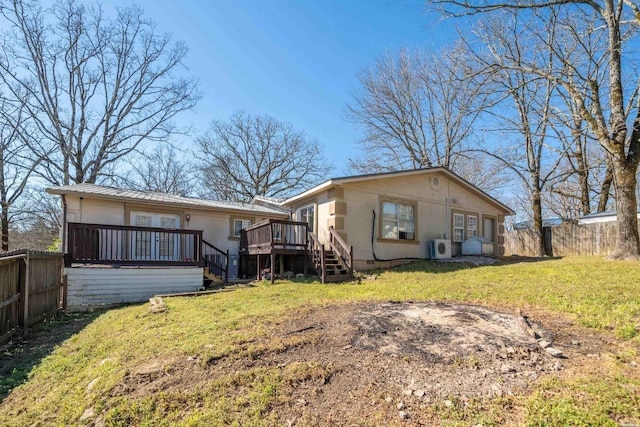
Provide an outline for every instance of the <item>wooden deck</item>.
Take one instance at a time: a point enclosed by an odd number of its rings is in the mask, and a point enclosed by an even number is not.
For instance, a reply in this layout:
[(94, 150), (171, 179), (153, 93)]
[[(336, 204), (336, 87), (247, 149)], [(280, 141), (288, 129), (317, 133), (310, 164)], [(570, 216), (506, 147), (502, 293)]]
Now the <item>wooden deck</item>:
[(281, 254), (292, 255), (299, 255), (308, 253), (308, 224), (304, 222), (268, 219), (250, 226), (241, 232), (240, 250), (240, 254), (249, 255)]
[(203, 243), (201, 230), (191, 230), (97, 224), (75, 223), (67, 223), (66, 266), (73, 264), (127, 265), (148, 266), (201, 266), (202, 260), (202, 249)]
[(282, 275), (284, 268), (284, 257), (289, 255), (292, 259), (298, 257), (303, 259), (303, 275), (307, 273), (307, 260), (311, 261), (314, 268), (321, 277), (323, 283), (335, 281), (351, 280), (353, 276), (353, 252), (352, 247), (347, 245), (334, 230), (330, 229), (330, 240), (326, 248), (313, 233), (308, 231), (308, 223), (302, 222), (268, 219), (241, 231), (240, 254), (246, 258), (250, 256), (256, 256), (256, 277), (261, 280), (263, 271), (261, 260), (262, 255), (269, 257), (267, 263), (272, 284), (276, 278), (274, 272), (278, 266), (275, 259), (279, 258), (279, 270)]
[(271, 219), (266, 219), (241, 231), (240, 250), (241, 257), (256, 256), (256, 276), (259, 281), (262, 277), (263, 270), (260, 256), (265, 255), (269, 257), (269, 275), (273, 284), (275, 277), (276, 257), (280, 257), (280, 267), (282, 271), (284, 264), (284, 256), (304, 258), (304, 268), (303, 272), (306, 276), (307, 266), (306, 262), (309, 254), (308, 229), (308, 223), (302, 222)]

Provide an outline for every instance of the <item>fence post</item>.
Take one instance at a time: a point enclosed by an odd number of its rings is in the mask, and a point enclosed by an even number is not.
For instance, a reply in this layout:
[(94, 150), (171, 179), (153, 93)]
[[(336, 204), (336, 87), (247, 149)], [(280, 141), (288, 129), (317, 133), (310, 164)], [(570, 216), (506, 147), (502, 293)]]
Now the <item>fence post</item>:
[(22, 285), (25, 293), (21, 293), (23, 297), (23, 302), (22, 319), (21, 319), (23, 330), (23, 334), (27, 332), (29, 316), (29, 290), (31, 281), (30, 266), (30, 251), (27, 249), (24, 260), (25, 264), (25, 271), (23, 283), (21, 283), (21, 287)]
[(62, 284), (63, 284), (62, 289), (63, 294), (62, 295), (62, 310), (65, 311), (67, 310), (67, 303), (68, 283), (68, 276), (65, 274), (63, 269)]

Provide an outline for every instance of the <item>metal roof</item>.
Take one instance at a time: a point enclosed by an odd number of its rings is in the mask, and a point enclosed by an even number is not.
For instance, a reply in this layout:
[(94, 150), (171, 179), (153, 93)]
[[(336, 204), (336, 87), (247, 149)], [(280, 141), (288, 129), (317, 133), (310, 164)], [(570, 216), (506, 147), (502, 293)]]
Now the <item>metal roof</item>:
[(48, 193), (57, 195), (70, 194), (81, 196), (88, 195), (103, 199), (116, 200), (126, 200), (144, 203), (155, 204), (167, 204), (180, 206), (214, 210), (226, 210), (250, 212), (277, 215), (281, 216), (285, 214), (281, 209), (276, 209), (263, 206), (231, 201), (219, 201), (179, 196), (166, 193), (134, 190), (103, 186), (85, 183), (70, 185), (47, 188)]
[[(568, 219), (558, 218), (548, 218), (542, 220), (542, 227), (552, 227), (560, 225)], [(533, 228), (533, 220), (527, 220), (519, 222), (513, 224), (513, 229), (517, 230)]]
[[(582, 216), (578, 219), (598, 218), (613, 217), (617, 216), (617, 212), (615, 211), (602, 211), (604, 212), (600, 212), (590, 213)], [(640, 214), (640, 210), (638, 210), (637, 214)]]
[(255, 201), (260, 201), (275, 204), (280, 204), (286, 200), (285, 198), (279, 198), (268, 196), (261, 195), (257, 195), (252, 198), (251, 204)]

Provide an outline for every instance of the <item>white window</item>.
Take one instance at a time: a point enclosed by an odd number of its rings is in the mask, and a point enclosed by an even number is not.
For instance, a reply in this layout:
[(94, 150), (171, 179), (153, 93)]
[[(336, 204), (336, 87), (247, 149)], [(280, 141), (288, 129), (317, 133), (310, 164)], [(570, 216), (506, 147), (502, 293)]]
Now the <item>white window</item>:
[(278, 223), (273, 223), (272, 226), (273, 240), (276, 241), (281, 241), (282, 239), (282, 224)]
[[(160, 257), (165, 258), (173, 259), (175, 256), (175, 251), (177, 243), (178, 236), (174, 233), (159, 233), (158, 241), (160, 246), (159, 247), (159, 253)], [(176, 218), (168, 217), (161, 217), (161, 227), (169, 229), (176, 229)]]
[(297, 215), (298, 221), (307, 223), (309, 232), (314, 232), (314, 222), (315, 216), (314, 209), (314, 205), (310, 205), (305, 207), (298, 210)]
[(381, 234), (383, 238), (388, 239), (411, 240), (415, 240), (415, 210), (414, 205), (388, 201), (383, 201), (382, 205), (382, 230)]
[(473, 237), (477, 236), (477, 220), (478, 222), (477, 216), (469, 215), (467, 215), (467, 238)]
[[(137, 259), (141, 258), (145, 259), (151, 257), (152, 249), (152, 233), (147, 231), (134, 231), (133, 234), (135, 243), (134, 244), (134, 251)], [(152, 227), (153, 223), (153, 215), (134, 214), (135, 221), (134, 225), (138, 227)]]
[(453, 242), (464, 242), (464, 229), (465, 223), (464, 219), (464, 214), (460, 214), (454, 213), (453, 216)]
[[(170, 261), (175, 261), (181, 259), (180, 242), (180, 235), (169, 230), (175, 230), (180, 228), (180, 216), (172, 214), (139, 212), (133, 211), (130, 218), (131, 225), (138, 227), (150, 227), (156, 229), (152, 231), (142, 230), (133, 230), (130, 235), (131, 241), (131, 253), (135, 259), (139, 260)], [(167, 229), (167, 232), (163, 231), (157, 230), (158, 228)]]
[(240, 237), (240, 231), (252, 225), (252, 220), (234, 219), (234, 237)]

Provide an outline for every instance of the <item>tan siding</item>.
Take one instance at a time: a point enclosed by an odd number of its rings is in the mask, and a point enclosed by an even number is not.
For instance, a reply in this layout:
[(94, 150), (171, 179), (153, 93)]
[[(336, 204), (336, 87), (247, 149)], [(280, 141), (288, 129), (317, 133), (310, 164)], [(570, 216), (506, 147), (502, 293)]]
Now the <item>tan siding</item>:
[[(115, 201), (86, 198), (82, 200), (75, 196), (67, 196), (67, 214), (68, 222), (76, 222), (115, 225), (129, 225), (131, 212), (138, 211), (154, 213), (175, 214), (180, 216), (180, 228), (191, 230), (203, 230), (203, 238), (217, 247), (236, 255), (239, 251), (239, 239), (231, 237), (232, 219), (250, 219), (253, 224), (267, 217), (262, 213), (253, 214), (253, 212), (239, 213), (224, 211), (217, 212), (210, 210), (185, 207), (168, 206)], [(185, 219), (188, 214), (190, 218), (189, 222)]]
[[(503, 214), (497, 207), (485, 199), (470, 192), (445, 176), (440, 174), (440, 186), (435, 188), (430, 185), (430, 175), (416, 175), (409, 177), (388, 178), (348, 184), (344, 184), (344, 198), (347, 203), (347, 214), (345, 218), (345, 231), (348, 236), (348, 243), (354, 247), (354, 258), (361, 268), (367, 266), (366, 260), (373, 260), (371, 237), (373, 216), (372, 211), (376, 212), (374, 247), (377, 258), (382, 259), (413, 258), (426, 258), (428, 241), (438, 238), (451, 237), (452, 210), (462, 210), (478, 216), (478, 234), (482, 233), (480, 220), (484, 215), (496, 217)], [(399, 242), (379, 241), (380, 198), (400, 199), (415, 202), (417, 207), (416, 242)], [(496, 240), (501, 238), (497, 235)]]
[(77, 197), (73, 196), (67, 196), (67, 217), (69, 222), (76, 222), (113, 225), (125, 225), (125, 204), (121, 202), (106, 201), (94, 199), (85, 198), (81, 200)]

